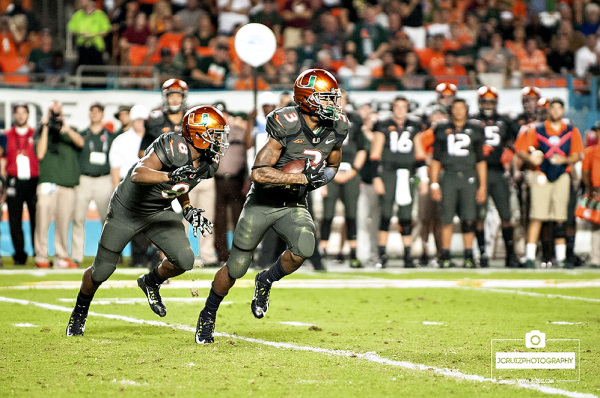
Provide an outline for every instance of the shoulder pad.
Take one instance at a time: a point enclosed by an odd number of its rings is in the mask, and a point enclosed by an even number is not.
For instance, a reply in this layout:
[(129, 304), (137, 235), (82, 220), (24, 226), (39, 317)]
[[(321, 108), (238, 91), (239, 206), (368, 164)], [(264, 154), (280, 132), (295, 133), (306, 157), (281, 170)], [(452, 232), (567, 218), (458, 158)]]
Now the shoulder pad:
[(155, 140), (151, 146), (163, 165), (168, 168), (176, 168), (184, 165), (189, 162), (189, 151), (187, 143), (180, 133), (170, 133), (162, 134)]
[(286, 146), (286, 142), (285, 137), (288, 135), (294, 135), (301, 130), (302, 126), (299, 118), (302, 117), (296, 107), (283, 107), (269, 113), (266, 118), (266, 130), (270, 137), (274, 138), (284, 146)]

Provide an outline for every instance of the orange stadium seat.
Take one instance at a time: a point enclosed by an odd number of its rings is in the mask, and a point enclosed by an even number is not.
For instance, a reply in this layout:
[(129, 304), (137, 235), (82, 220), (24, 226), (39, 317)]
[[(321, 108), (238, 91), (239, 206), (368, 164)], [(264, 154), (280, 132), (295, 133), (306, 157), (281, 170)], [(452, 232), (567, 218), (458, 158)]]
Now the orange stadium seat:
[(212, 56), (214, 52), (214, 48), (213, 48), (209, 46), (203, 47), (205, 46), (200, 46), (202, 47), (196, 47), (196, 52), (199, 56), (203, 57), (207, 57)]
[(144, 45), (131, 45), (130, 48), (129, 55), (131, 66), (138, 66), (142, 65), (145, 58), (148, 52), (148, 47)]
[(169, 48), (173, 54), (177, 54), (180, 49), (180, 43), (185, 33), (179, 33), (167, 32), (160, 36), (159, 42), (157, 47), (161, 49), (164, 48)]
[(29, 81), (29, 76), (25, 75), (11, 75), (17, 72), (20, 68), (26, 64), (26, 59), (16, 55), (12, 55), (8, 56), (4, 55), (0, 57), (0, 66), (3, 72), (8, 74), (4, 76), (4, 83), (11, 84), (27, 84)]

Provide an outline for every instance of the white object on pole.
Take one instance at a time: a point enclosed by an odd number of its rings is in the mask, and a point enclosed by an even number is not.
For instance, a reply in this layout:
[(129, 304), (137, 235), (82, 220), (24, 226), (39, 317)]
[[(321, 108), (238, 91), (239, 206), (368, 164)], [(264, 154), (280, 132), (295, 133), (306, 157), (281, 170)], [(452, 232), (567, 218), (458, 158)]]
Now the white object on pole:
[(240, 28), (235, 37), (235, 48), (236, 52), (242, 61), (254, 67), (260, 66), (269, 61), (275, 53), (276, 47), (276, 39), (274, 34), (270, 28), (262, 24), (254, 23), (250, 23)]

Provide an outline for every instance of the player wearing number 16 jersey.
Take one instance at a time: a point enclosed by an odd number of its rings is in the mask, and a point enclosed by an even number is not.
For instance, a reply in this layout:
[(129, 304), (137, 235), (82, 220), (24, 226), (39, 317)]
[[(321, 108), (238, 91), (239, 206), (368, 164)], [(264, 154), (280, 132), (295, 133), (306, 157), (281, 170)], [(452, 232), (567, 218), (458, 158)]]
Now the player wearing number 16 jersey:
[(465, 267), (474, 267), (472, 248), (474, 236), (476, 216), (476, 204), (485, 202), (487, 194), (487, 179), (486, 164), (483, 153), (484, 133), (480, 122), (467, 119), (468, 115), (466, 101), (457, 97), (453, 102), (450, 109), (450, 120), (437, 125), (434, 130), (434, 146), (433, 159), (431, 167), (431, 199), (442, 202), (442, 254), (440, 267), (453, 267), (450, 257), (450, 246), (453, 230), (453, 219), (457, 211), (462, 223), (462, 230), (465, 255)]
[(121, 252), (134, 235), (143, 232), (166, 256), (160, 265), (147, 274), (139, 277), (137, 283), (147, 297), (151, 309), (162, 318), (167, 314), (159, 292), (159, 287), (166, 279), (174, 277), (192, 269), (194, 261), (194, 255), (179, 214), (172, 210), (171, 203), (176, 197), (182, 206), (184, 216), (195, 231), (211, 232), (212, 223), (201, 215), (204, 210), (195, 208), (190, 205), (188, 194), (202, 179), (211, 178), (217, 170), (219, 158), (223, 156), (228, 146), (229, 127), (222, 112), (210, 106), (201, 106), (190, 109), (184, 116), (181, 133), (170, 132), (160, 135), (145, 152), (145, 156), (130, 169), (126, 177), (119, 185), (112, 196), (93, 264), (84, 273), (79, 294), (66, 331), (67, 336), (83, 335), (89, 307), (97, 288), (114, 273)]
[(390, 221), (393, 214), (394, 204), (397, 204), (397, 213), (404, 250), (404, 268), (411, 268), (415, 266), (410, 250), (412, 245), (412, 210), (415, 192), (414, 185), (412, 181), (416, 166), (414, 146), (414, 140), (421, 130), (421, 121), (408, 115), (408, 99), (404, 97), (397, 97), (392, 104), (392, 119), (378, 121), (373, 129), (375, 133), (371, 151), (370, 158), (381, 170), (373, 182), (374, 189), (380, 196), (381, 216), (378, 235), (378, 267), (385, 268), (387, 261), (386, 246), (388, 241)]
[[(253, 184), (234, 232), (231, 252), (227, 264), (216, 273), (206, 304), (199, 316), (195, 337), (196, 343), (212, 343), (217, 310), (221, 302), (236, 280), (244, 276), (249, 268), (255, 250), (267, 230), (271, 227), (286, 242), (288, 247), (271, 268), (256, 275), (254, 295), (251, 304), (251, 310), (256, 318), (262, 318), (268, 310), (270, 290), (272, 283), (295, 271), (313, 254), (315, 243), (315, 227), (311, 216), (307, 209), (306, 198), (307, 192), (325, 185), (335, 177), (342, 158), (341, 148), (348, 131), (348, 121), (341, 109), (338, 85), (334, 77), (327, 71), (320, 69), (308, 69), (297, 78), (294, 85), (294, 100), (297, 105), (278, 109), (268, 114), (266, 130), (270, 138), (256, 156), (251, 176)], [(285, 173), (279, 170), (287, 163), (298, 158), (306, 161), (304, 173)]]
[[(519, 262), (514, 252), (514, 245), (513, 240), (514, 230), (511, 224), (509, 178), (510, 166), (514, 152), (511, 148), (513, 143), (512, 121), (507, 117), (497, 113), (498, 92), (494, 87), (483, 86), (478, 90), (479, 104), (479, 113), (475, 118), (481, 122), (483, 127), (485, 136), (484, 153), (487, 164), (487, 192), (494, 201), (502, 223), (502, 233), (506, 249), (505, 267), (519, 267)], [(484, 268), (489, 266), (485, 249), (484, 228), (484, 221), (486, 216), (487, 202), (478, 207), (477, 213), (478, 217), (476, 236), (480, 252), (480, 266)]]

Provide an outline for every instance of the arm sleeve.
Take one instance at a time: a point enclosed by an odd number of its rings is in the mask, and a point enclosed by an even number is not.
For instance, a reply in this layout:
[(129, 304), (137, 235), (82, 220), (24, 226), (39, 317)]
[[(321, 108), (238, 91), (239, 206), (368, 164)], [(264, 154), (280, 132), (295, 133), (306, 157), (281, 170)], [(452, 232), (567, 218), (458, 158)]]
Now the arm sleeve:
[(591, 170), (592, 162), (592, 152), (593, 148), (586, 148), (584, 152), (584, 155), (582, 163), (582, 170)]
[(435, 132), (434, 130), (433, 137), (434, 135), (433, 144), (433, 159), (439, 161), (443, 160), (442, 159), (443, 153), (445, 152), (446, 148), (444, 147), (446, 143), (442, 140), (436, 138)]
[(161, 162), (165, 167), (170, 168), (174, 166), (173, 160), (173, 156), (169, 148), (170, 148), (168, 141), (170, 134), (163, 134), (158, 138), (154, 141), (153, 146), (154, 151)]
[(573, 134), (571, 140), (570, 154), (580, 153), (580, 154), (584, 152), (583, 144), (580, 131), (579, 131), (577, 127), (573, 127)]

